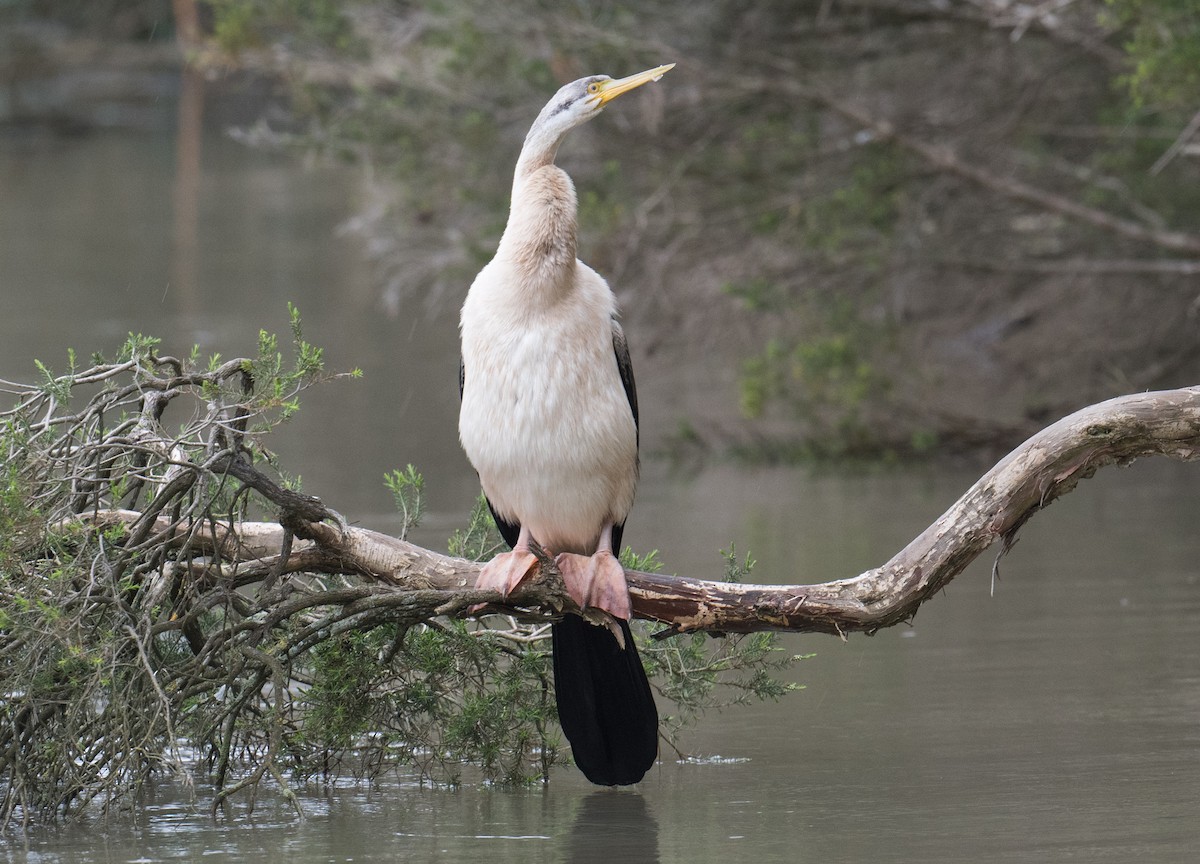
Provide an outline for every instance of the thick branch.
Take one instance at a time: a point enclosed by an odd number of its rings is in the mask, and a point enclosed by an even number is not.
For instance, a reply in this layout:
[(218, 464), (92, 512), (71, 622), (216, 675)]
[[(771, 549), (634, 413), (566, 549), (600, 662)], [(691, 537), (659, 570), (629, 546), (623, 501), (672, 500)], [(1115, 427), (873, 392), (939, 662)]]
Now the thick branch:
[[(1031, 437), (988, 472), (942, 516), (887, 563), (853, 578), (805, 585), (745, 585), (639, 572), (628, 573), (635, 615), (669, 625), (667, 633), (698, 630), (746, 632), (768, 629), (826, 633), (871, 632), (909, 619), (920, 605), (999, 539), (1007, 551), (1021, 526), (1036, 512), (1105, 465), (1127, 463), (1140, 456), (1161, 455), (1185, 461), (1200, 458), (1200, 387), (1123, 396), (1082, 409)], [(319, 522), (309, 525), (311, 540), (297, 541), (282, 568), (278, 559), (285, 528), (273, 523), (240, 523), (234, 533), (220, 530), (209, 535), (225, 560), (236, 560), (244, 572), (337, 572), (361, 574), (394, 585), (397, 591), (430, 590), (447, 592), (439, 613), (462, 614), (469, 605), (498, 597), (471, 590), (480, 565), (442, 555), (386, 535), (355, 527), (336, 528)], [(514, 606), (551, 613), (567, 604), (557, 579), (537, 579), (509, 598)], [(110, 524), (134, 522), (140, 514), (129, 511), (109, 511), (89, 517)]]

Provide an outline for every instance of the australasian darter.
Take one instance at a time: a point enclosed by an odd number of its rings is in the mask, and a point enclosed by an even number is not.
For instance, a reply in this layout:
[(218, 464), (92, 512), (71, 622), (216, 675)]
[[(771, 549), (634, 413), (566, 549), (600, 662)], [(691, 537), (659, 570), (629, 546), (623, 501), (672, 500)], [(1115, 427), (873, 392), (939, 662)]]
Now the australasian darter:
[(616, 299), (604, 279), (577, 258), (576, 193), (570, 177), (553, 163), (560, 143), (570, 130), (596, 116), (614, 98), (662, 76), (674, 63), (616, 80), (604, 75), (587, 76), (562, 87), (540, 113), (528, 133), (516, 166), (508, 221), (494, 257), (475, 278), (461, 312), (460, 427), (461, 445), (477, 471), (495, 521), (512, 551), (499, 554), (483, 568), (476, 587), (509, 593), (535, 569), (534, 542), (553, 555), (570, 595), (580, 607), (604, 609), (616, 623), (612, 631), (569, 614), (553, 626), (554, 674), (560, 720), (577, 764), (592, 783), (624, 786), (640, 781), (657, 756), (658, 713), (628, 626), (631, 608), (624, 572), (616, 558), (638, 478), (638, 408), (627, 343), (618, 322)]

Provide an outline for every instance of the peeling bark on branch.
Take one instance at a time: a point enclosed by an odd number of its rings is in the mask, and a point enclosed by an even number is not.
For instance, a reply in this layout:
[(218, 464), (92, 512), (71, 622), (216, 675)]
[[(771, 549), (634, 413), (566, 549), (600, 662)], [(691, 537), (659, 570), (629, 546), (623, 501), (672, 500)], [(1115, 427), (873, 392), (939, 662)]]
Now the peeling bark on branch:
[[(635, 616), (669, 625), (663, 635), (689, 631), (732, 632), (779, 630), (844, 634), (853, 631), (871, 632), (910, 619), (919, 606), (998, 540), (1007, 552), (1022, 525), (1035, 513), (1105, 465), (1126, 464), (1141, 456), (1161, 455), (1187, 462), (1200, 457), (1200, 387), (1124, 396), (1084, 408), (1031, 437), (991, 469), (946, 512), (886, 564), (852, 578), (798, 585), (747, 585), (631, 571), (628, 575)], [(434, 614), (463, 614), (473, 604), (499, 600), (495, 594), (471, 590), (480, 565), (437, 553), (371, 530), (312, 522), (296, 531), (298, 538), (285, 561), (279, 560), (287, 529), (277, 523), (241, 523), (209, 534), (208, 540), (226, 563), (220, 576), (239, 584), (260, 580), (269, 572), (333, 572), (361, 574), (381, 582), (347, 594), (346, 603), (410, 601)], [(509, 598), (510, 605), (535, 614), (555, 614), (570, 605), (557, 578), (534, 579)], [(107, 525), (136, 523), (142, 514), (131, 511), (105, 511), (85, 518)], [(168, 522), (160, 516), (157, 530), (167, 530)]]

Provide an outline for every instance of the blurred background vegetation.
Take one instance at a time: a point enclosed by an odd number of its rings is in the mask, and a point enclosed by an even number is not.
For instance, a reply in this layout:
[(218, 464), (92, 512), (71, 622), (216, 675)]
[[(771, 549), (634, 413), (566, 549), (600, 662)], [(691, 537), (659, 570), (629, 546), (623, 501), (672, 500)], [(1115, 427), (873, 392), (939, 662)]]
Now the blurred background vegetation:
[(202, 78), (209, 93), (257, 80), (255, 110), (238, 115), (242, 138), (259, 146), (306, 148), (369, 165), (377, 180), (371, 203), (354, 223), (375, 261), (383, 304), (411, 295), (430, 305), (457, 304), (503, 230), (512, 165), (529, 122), (559, 83), (597, 71), (620, 76), (664, 61), (679, 63), (670, 78), (606, 120), (619, 131), (575, 135), (561, 158), (580, 191), (582, 257), (609, 277), (621, 300), (636, 355), (660, 354), (694, 365), (706, 382), (682, 408), (674, 447), (738, 452), (757, 458), (897, 458), (935, 453), (991, 456), (1063, 413), (1110, 395), (1200, 381), (1197, 329), (1200, 259), (1200, 0), (804, 0), (800, 2), (571, 2), (384, 2), (380, 0), (3, 0), (0, 4), (0, 122), (58, 122), (70, 132), (87, 123), (44, 87), (56, 68), (140, 62), (132, 52), (166, 51)]

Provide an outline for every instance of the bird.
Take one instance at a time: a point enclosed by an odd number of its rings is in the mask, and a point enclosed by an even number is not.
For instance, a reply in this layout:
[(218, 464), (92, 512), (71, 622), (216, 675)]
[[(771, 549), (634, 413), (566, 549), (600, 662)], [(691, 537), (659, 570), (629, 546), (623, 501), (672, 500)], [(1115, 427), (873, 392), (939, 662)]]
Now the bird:
[(538, 569), (534, 545), (553, 556), (568, 593), (581, 610), (600, 609), (607, 627), (568, 613), (552, 625), (553, 670), (559, 719), (577, 767), (597, 786), (633, 785), (641, 780), (658, 757), (658, 717), (653, 695), (628, 625), (632, 612), (625, 574), (617, 558), (638, 479), (640, 434), (635, 380), (614, 294), (602, 276), (577, 258), (577, 195), (570, 176), (554, 163), (560, 144), (571, 130), (599, 115), (615, 98), (661, 78), (674, 63), (619, 79), (595, 74), (564, 85), (547, 103), (529, 129), (515, 167), (509, 216), (495, 254), (470, 285), (460, 316), (459, 440), (478, 477), (495, 523), (511, 551), (499, 553), (482, 567), (475, 586), (507, 596)]

